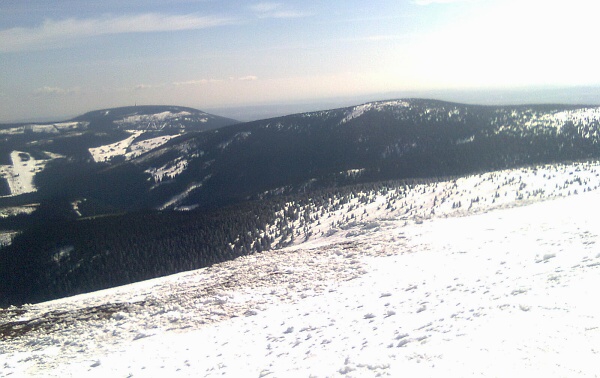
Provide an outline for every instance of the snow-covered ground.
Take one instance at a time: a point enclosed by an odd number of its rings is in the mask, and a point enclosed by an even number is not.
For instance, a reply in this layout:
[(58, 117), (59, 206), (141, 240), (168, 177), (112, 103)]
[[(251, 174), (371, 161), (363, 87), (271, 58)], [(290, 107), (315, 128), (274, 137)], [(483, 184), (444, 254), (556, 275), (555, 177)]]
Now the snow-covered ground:
[(0, 129), (0, 135), (14, 135), (23, 134), (27, 132), (37, 133), (52, 134), (58, 134), (62, 132), (80, 130), (88, 128), (89, 122), (60, 122), (62, 123), (48, 124), (32, 124), (22, 125), (10, 128)]
[(432, 217), (416, 223), (388, 216), (339, 230), (331, 237), (315, 237), (304, 244), (248, 256), (207, 268), (51, 302), (0, 310), (0, 376), (82, 377), (243, 376), (255, 377), (400, 376), (423, 377), (504, 376), (597, 377), (600, 350), (600, 305), (596, 296), (600, 281), (600, 241), (597, 215), (600, 211), (600, 192), (592, 190), (563, 198), (485, 212), (480, 207), (478, 214), (456, 217)]
[(165, 135), (147, 139), (137, 140), (146, 131), (132, 130), (127, 130), (132, 135), (120, 141), (111, 144), (88, 149), (95, 162), (102, 162), (109, 161), (115, 157), (122, 156), (127, 160), (134, 158), (155, 148), (162, 146), (177, 135)]
[[(183, 111), (175, 113), (170, 111), (166, 111), (160, 113), (139, 115), (137, 114), (128, 116), (120, 120), (115, 121), (116, 124), (127, 126), (132, 125), (136, 125), (142, 123), (146, 124), (148, 128), (157, 129), (161, 129), (164, 125), (165, 121), (173, 120), (177, 120), (181, 118), (185, 119), (186, 117), (191, 115), (191, 112)], [(199, 122), (207, 122), (209, 118), (202, 118)]]
[(447, 180), (416, 184), (389, 183), (379, 190), (355, 191), (352, 199), (345, 203), (341, 198), (331, 198), (328, 207), (308, 202), (301, 203), (289, 202), (280, 213), (293, 209), (297, 211), (297, 216), (290, 226), (282, 217), (277, 217), (274, 224), (269, 225), (267, 233), (275, 239), (274, 245), (287, 245), (292, 242), (290, 234), (280, 234), (281, 223), (295, 230), (294, 244), (304, 243), (306, 233), (311, 240), (317, 237), (325, 237), (358, 223), (366, 224), (383, 219), (403, 220), (405, 223), (418, 222), (436, 217), (449, 217), (467, 215), (497, 209), (527, 204), (597, 190), (600, 186), (600, 161), (587, 161), (548, 165), (541, 165), (481, 173)]
[[(37, 160), (30, 154), (26, 152), (16, 151), (12, 151), (10, 155), (12, 165), (0, 165), (0, 177), (3, 177), (7, 180), (10, 190), (12, 196), (33, 192), (37, 190), (34, 184), (34, 179), (35, 175), (43, 170), (49, 160)], [(57, 158), (61, 156), (59, 155), (48, 153), (53, 158)]]
[(125, 139), (111, 144), (93, 148), (89, 148), (90, 153), (95, 162), (103, 162), (108, 161), (113, 158), (119, 156), (124, 156), (134, 140), (144, 133), (144, 131), (129, 131), (132, 135)]

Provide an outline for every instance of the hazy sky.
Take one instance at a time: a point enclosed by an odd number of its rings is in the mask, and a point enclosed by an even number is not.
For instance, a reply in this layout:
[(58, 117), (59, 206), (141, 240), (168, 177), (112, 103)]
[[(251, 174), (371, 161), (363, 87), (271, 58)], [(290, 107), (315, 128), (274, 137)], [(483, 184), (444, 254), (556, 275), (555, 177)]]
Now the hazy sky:
[(94, 109), (137, 104), (168, 104), (207, 108), (305, 101), (331, 97), (410, 90), (517, 88), (532, 86), (581, 86), (600, 85), (598, 29), (597, 23), (600, 5), (597, 0), (395, 0), (371, 1), (339, 0), (254, 2), (219, 0), (1, 0), (0, 8), (0, 122), (30, 118), (76, 115)]

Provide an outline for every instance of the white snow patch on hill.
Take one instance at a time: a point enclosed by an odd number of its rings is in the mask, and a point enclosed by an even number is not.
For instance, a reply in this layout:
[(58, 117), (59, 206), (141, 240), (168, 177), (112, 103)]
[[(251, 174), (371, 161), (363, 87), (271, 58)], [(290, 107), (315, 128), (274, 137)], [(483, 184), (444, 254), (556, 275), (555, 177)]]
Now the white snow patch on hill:
[(182, 157), (178, 157), (178, 158), (161, 167), (157, 168), (148, 168), (145, 172), (149, 174), (153, 177), (155, 183), (159, 183), (166, 179), (172, 179), (183, 172), (187, 168), (188, 164), (188, 160)]
[(79, 130), (87, 128), (89, 126), (89, 122), (59, 122), (61, 123), (49, 124), (30, 124), (4, 129), (0, 129), (0, 135), (10, 135), (23, 134), (26, 132), (38, 133), (51, 134), (58, 134), (62, 132)]
[(295, 209), (298, 213), (297, 219), (285, 228), (296, 230), (293, 241), (290, 234), (281, 234), (281, 219), (268, 226), (268, 233), (275, 238), (273, 245), (301, 244), (307, 240), (324, 239), (353, 225), (360, 224), (364, 225), (388, 219), (407, 223), (418, 222), (437, 217), (461, 216), (501, 208), (524, 204), (596, 190), (600, 185), (600, 161), (534, 166), (511, 170), (489, 172), (443, 181), (402, 186), (390, 184), (378, 191), (357, 191), (348, 203), (341, 203), (339, 199), (334, 199), (325, 213), (309, 204), (288, 203), (281, 212)]
[(252, 132), (240, 132), (235, 134), (232, 138), (218, 145), (219, 149), (224, 150), (228, 148), (230, 144), (235, 142), (244, 140), (251, 136)]
[(111, 144), (98, 147), (94, 148), (89, 148), (90, 153), (95, 162), (103, 162), (108, 161), (115, 157), (120, 156), (124, 156), (127, 152), (128, 149), (135, 139), (144, 133), (144, 131), (127, 131), (133, 135), (125, 139)]
[(372, 110), (380, 111), (387, 108), (410, 107), (410, 102), (403, 100), (393, 100), (389, 101), (374, 102), (356, 106), (352, 108), (344, 118), (340, 122), (340, 124), (344, 124), (353, 119), (357, 118), (361, 116), (365, 113)]
[(142, 123), (150, 123), (163, 122), (169, 120), (181, 118), (191, 115), (191, 112), (183, 111), (175, 113), (168, 111), (159, 113), (146, 115), (133, 115), (125, 117), (120, 120), (114, 122), (121, 125), (130, 125)]
[(564, 111), (555, 113), (552, 117), (563, 122), (571, 121), (577, 124), (582, 124), (596, 121), (600, 121), (600, 107), (595, 107), (591, 108), (584, 108), (573, 110)]
[(136, 140), (147, 131), (131, 130), (126, 131), (131, 134), (131, 136), (122, 140), (111, 144), (89, 149), (89, 151), (95, 162), (102, 162), (109, 161), (114, 158), (120, 156), (124, 156), (126, 160), (132, 159), (163, 145), (179, 135), (164, 135), (152, 138)]
[[(30, 153), (19, 151), (12, 151), (10, 155), (12, 165), (0, 165), (0, 176), (7, 180), (10, 190), (10, 196), (14, 196), (26, 193), (34, 192), (37, 190), (34, 184), (34, 179), (35, 175), (43, 170), (49, 160), (36, 160)], [(60, 156), (58, 155), (53, 155), (52, 159)]]
[(177, 135), (166, 135), (162, 136), (146, 139), (140, 141), (136, 141), (130, 145), (129, 151), (125, 155), (127, 160), (134, 158), (143, 154), (151, 150), (159, 147), (163, 145), (173, 138), (177, 137)]
[[(213, 175), (209, 175), (204, 177), (200, 183), (192, 183), (181, 193), (175, 196), (168, 200), (168, 201), (158, 208), (159, 210), (163, 210), (171, 208), (178, 208), (178, 205), (182, 203), (193, 191), (202, 187)], [(186, 209), (195, 208), (194, 204), (193, 205), (181, 207), (181, 209)]]
[[(496, 376), (595, 376), (600, 352), (599, 307), (596, 290), (600, 283), (600, 259), (597, 215), (600, 211), (600, 193), (593, 191), (576, 196), (462, 217), (438, 218), (407, 224), (399, 216), (379, 220), (376, 227), (353, 226), (327, 238), (320, 238), (295, 247), (248, 256), (199, 270), (46, 303), (0, 310), (0, 363), (6, 376), (204, 376), (400, 376), (423, 377)], [(481, 182), (479, 177), (473, 176), (456, 181), (458, 193), (470, 182)], [(423, 186), (421, 194), (428, 198), (435, 194)]]

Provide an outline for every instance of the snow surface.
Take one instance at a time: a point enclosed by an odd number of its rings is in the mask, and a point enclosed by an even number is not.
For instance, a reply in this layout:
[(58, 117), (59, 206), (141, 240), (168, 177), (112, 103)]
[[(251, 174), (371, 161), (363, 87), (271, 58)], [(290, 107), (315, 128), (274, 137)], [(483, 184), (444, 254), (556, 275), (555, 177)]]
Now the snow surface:
[(263, 377), (390, 376), (435, 377), (494, 376), (543, 376), (550, 377), (597, 376), (600, 347), (600, 305), (597, 300), (597, 289), (600, 285), (600, 257), (597, 214), (600, 210), (600, 193), (594, 190), (574, 196), (458, 217), (436, 217), (415, 223), (389, 216), (337, 232), (334, 236), (315, 238), (303, 244), (244, 257), (211, 267), (107, 290), (44, 303), (0, 310), (0, 376), (80, 377), (245, 376)]
[(353, 119), (357, 118), (361, 116), (365, 113), (372, 110), (381, 111), (387, 108), (398, 108), (400, 107), (407, 108), (411, 106), (410, 102), (403, 100), (392, 100), (386, 101), (373, 102), (360, 105), (352, 107), (347, 113), (346, 117), (345, 117), (340, 121), (340, 125), (346, 123)]
[(172, 139), (179, 135), (165, 135), (139, 141), (135, 141), (130, 145), (129, 150), (125, 155), (127, 160), (134, 158), (143, 154), (151, 150), (159, 147), (163, 145)]
[(48, 124), (32, 124), (24, 125), (6, 129), (0, 129), (0, 135), (12, 135), (23, 134), (27, 132), (50, 134), (58, 134), (62, 132), (69, 131), (79, 130), (87, 128), (89, 126), (89, 122), (60, 122), (62, 123)]
[[(43, 170), (49, 160), (36, 160), (30, 153), (19, 151), (12, 151), (10, 155), (12, 165), (0, 165), (0, 177), (4, 177), (7, 181), (11, 192), (10, 196), (14, 196), (26, 193), (35, 192), (37, 189), (34, 184), (34, 179), (35, 175)], [(52, 158), (56, 158), (61, 156), (53, 154)]]
[[(409, 185), (391, 184), (382, 190), (372, 190), (357, 192), (351, 200), (345, 204), (338, 198), (333, 198), (327, 210), (308, 203), (301, 204), (289, 201), (279, 215), (291, 209), (297, 210), (298, 215), (290, 228), (296, 230), (294, 242), (288, 236), (279, 233), (282, 217), (278, 217), (268, 228), (268, 234), (274, 238), (274, 245), (300, 244), (304, 242), (304, 234), (311, 235), (309, 239), (332, 235), (356, 224), (366, 225), (380, 220), (390, 219), (407, 222), (418, 222), (435, 217), (446, 217), (459, 216), (530, 203), (596, 190), (600, 187), (600, 162), (595, 161), (534, 166), (476, 174), (443, 181)], [(307, 218), (313, 220), (307, 223), (303, 221)], [(303, 234), (299, 230), (306, 230)]]
[(157, 168), (152, 167), (146, 170), (145, 172), (152, 175), (154, 182), (158, 183), (162, 182), (165, 178), (170, 179), (174, 178), (178, 175), (184, 172), (188, 165), (188, 160), (182, 157), (178, 157), (178, 158), (166, 164), (161, 167)]
[[(176, 120), (180, 118), (184, 118), (191, 115), (191, 113), (186, 111), (182, 111), (176, 113), (168, 111), (157, 113), (154, 114), (132, 115), (123, 118), (114, 122), (121, 125), (135, 125), (141, 123), (148, 123), (149, 127), (161, 129), (164, 124), (162, 125), (159, 123), (171, 120)], [(199, 121), (206, 122), (208, 118), (204, 118)]]
[(129, 131), (132, 135), (125, 139), (111, 144), (93, 148), (88, 149), (93, 158), (95, 162), (103, 162), (108, 161), (118, 156), (125, 156), (129, 148), (133, 144), (134, 140), (144, 133), (144, 131)]
[(178, 135), (166, 135), (140, 140), (136, 140), (146, 131), (128, 130), (132, 135), (120, 141), (107, 145), (88, 149), (95, 162), (105, 162), (119, 156), (124, 156), (126, 160), (132, 159), (163, 145)]

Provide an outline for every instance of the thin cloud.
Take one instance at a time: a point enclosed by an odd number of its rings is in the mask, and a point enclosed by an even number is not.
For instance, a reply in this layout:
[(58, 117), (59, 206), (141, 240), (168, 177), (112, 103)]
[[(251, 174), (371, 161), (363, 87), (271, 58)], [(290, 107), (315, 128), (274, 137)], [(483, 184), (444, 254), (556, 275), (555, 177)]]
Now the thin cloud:
[(45, 96), (60, 96), (77, 93), (79, 92), (79, 88), (71, 88), (67, 89), (59, 87), (44, 86), (36, 89), (33, 92), (34, 95)]
[(177, 86), (193, 86), (204, 85), (210, 83), (214, 83), (223, 81), (224, 80), (214, 79), (199, 79), (197, 80), (192, 80), (176, 82), (173, 82), (172, 85)]
[(29, 28), (13, 28), (0, 31), (0, 52), (21, 51), (44, 49), (60, 47), (66, 42), (88, 37), (113, 34), (159, 32), (189, 30), (209, 28), (233, 23), (234, 19), (211, 16), (199, 16), (194, 14), (180, 15), (168, 15), (152, 13), (138, 15), (81, 19), (45, 20), (40, 26)]
[(248, 76), (237, 77), (239, 78), (234, 77), (230, 77), (226, 79), (205, 79), (207, 78), (201, 79), (184, 81), (180, 81), (171, 83), (172, 85), (177, 87), (184, 86), (197, 86), (204, 85), (212, 83), (221, 83), (227, 81), (253, 81), (258, 80), (258, 77), (253, 75), (246, 75)]
[(417, 5), (428, 6), (426, 5), (439, 4), (448, 4), (452, 3), (469, 2), (473, 2), (478, 0), (414, 0), (413, 3)]
[(270, 2), (262, 2), (250, 6), (250, 9), (256, 13), (259, 18), (298, 18), (308, 16), (308, 13), (288, 9), (280, 3)]
[(267, 2), (263, 2), (250, 6), (250, 9), (256, 12), (261, 13), (273, 12), (274, 11), (281, 7), (281, 3)]
[(359, 38), (353, 40), (360, 41), (373, 42), (386, 41), (399, 40), (408, 38), (406, 37), (408, 36), (392, 35), (372, 35), (374, 36), (370, 36)]
[(148, 84), (139, 84), (134, 87), (134, 90), (144, 90), (153, 89), (159, 87), (159, 86)]

